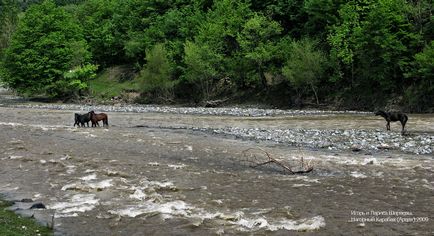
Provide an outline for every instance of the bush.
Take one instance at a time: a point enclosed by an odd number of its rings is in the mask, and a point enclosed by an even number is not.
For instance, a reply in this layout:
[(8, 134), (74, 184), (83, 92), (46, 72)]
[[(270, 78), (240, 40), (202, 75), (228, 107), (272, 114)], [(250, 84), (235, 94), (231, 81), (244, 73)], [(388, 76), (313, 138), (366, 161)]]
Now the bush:
[(65, 72), (63, 78), (47, 86), (46, 87), (46, 94), (53, 98), (62, 98), (63, 100), (67, 100), (71, 98), (75, 98), (79, 97), (83, 95), (87, 92), (88, 88), (87, 80), (88, 81), (96, 77), (96, 71), (99, 66), (88, 64), (83, 66), (79, 66), (69, 71)]
[(318, 88), (317, 87), (323, 74), (325, 70), (326, 57), (322, 52), (315, 49), (315, 42), (308, 39), (304, 39), (300, 41), (293, 41), (291, 44), (291, 48), (289, 54), (290, 56), (282, 70), (283, 75), (289, 80), (291, 84), (299, 93), (299, 98), (303, 94), (303, 90), (307, 88), (311, 89), (315, 96), (317, 104), (319, 104), (319, 101), (317, 93)]

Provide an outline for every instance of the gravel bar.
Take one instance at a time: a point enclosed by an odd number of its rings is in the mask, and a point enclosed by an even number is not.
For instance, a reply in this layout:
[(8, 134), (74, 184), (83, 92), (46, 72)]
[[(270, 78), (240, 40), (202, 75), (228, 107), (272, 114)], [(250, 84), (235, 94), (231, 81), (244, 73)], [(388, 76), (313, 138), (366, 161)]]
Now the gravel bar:
[(293, 110), (271, 109), (249, 108), (228, 107), (220, 108), (190, 107), (175, 107), (169, 106), (147, 105), (88, 105), (66, 104), (11, 104), (6, 107), (41, 109), (66, 110), (73, 110), (88, 111), (92, 110), (106, 112), (125, 112), (148, 113), (163, 113), (180, 114), (203, 115), (234, 116), (255, 117), (278, 116), (291, 116), (314, 115), (346, 114), (371, 114), (371, 112), (351, 111), (314, 110)]
[[(434, 151), (434, 135), (431, 133), (414, 133), (402, 136), (399, 132), (385, 132), (381, 129), (374, 130), (354, 129), (276, 129), (269, 127), (265, 128), (244, 128), (238, 127), (228, 124), (228, 126), (223, 128), (219, 127), (199, 127), (193, 126), (177, 127), (169, 125), (153, 128), (165, 128), (172, 129), (177, 128), (190, 130), (204, 132), (216, 135), (228, 136), (247, 140), (266, 141), (270, 141), (297, 147), (306, 147), (315, 149), (363, 151), (370, 152), (393, 150), (406, 153), (423, 154), (432, 154)], [(373, 114), (369, 112), (348, 111), (293, 110), (244, 108), (229, 107), (225, 108), (181, 107), (162, 106), (150, 105), (88, 105), (66, 104), (19, 104), (9, 103), (8, 105), (0, 104), (0, 106), (18, 108), (64, 110), (74, 110), (86, 112), (92, 110), (100, 112), (121, 112), (144, 113), (155, 113), (201, 115), (230, 116), (249, 117), (298, 116), (315, 116), (340, 114), (361, 115)]]

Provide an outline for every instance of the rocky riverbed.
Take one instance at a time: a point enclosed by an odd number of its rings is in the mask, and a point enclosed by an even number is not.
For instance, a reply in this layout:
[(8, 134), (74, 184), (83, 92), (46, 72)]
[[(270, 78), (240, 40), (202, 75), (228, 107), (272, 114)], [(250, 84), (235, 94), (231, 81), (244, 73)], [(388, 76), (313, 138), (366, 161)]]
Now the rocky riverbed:
[[(434, 128), (431, 122), (433, 118), (428, 115), (411, 115), (406, 134), (401, 136), (399, 122), (394, 125), (395, 132), (385, 132), (384, 127), (381, 123), (385, 123), (381, 117), (374, 117), (372, 112), (342, 111), (297, 110), (262, 109), (252, 108), (214, 108), (157, 106), (145, 105), (121, 105), (115, 106), (99, 105), (51, 104), (12, 104), (7, 107), (33, 109), (70, 110), (85, 112), (92, 110), (104, 112), (156, 113), (161, 114), (174, 114), (206, 117), (210, 120), (214, 116), (250, 117), (252, 119), (244, 119), (248, 122), (262, 120), (266, 123), (276, 121), (279, 125), (265, 127), (261, 125), (248, 127), (227, 125), (214, 126), (211, 121), (206, 127), (193, 124), (186, 125), (175, 121), (157, 128), (169, 128), (188, 129), (252, 140), (261, 140), (277, 142), (299, 147), (307, 147), (316, 149), (345, 150), (362, 151), (395, 150), (417, 154), (432, 154), (434, 150)], [(297, 127), (292, 127), (290, 123), (302, 121), (304, 119), (309, 120), (313, 119), (312, 123), (325, 121), (324, 125), (320, 127), (316, 124), (311, 125), (307, 122)], [(332, 127), (327, 127), (328, 120), (341, 122), (341, 126), (335, 122)], [(149, 127), (149, 124), (138, 124)], [(218, 117), (215, 123), (220, 123)]]
[[(102, 106), (30, 103), (13, 97), (3, 97), (0, 101), (0, 158), (0, 193), (17, 203), (13, 208), (20, 214), (31, 216), (44, 223), (52, 224), (57, 235), (213, 235), (256, 234), (279, 235), (325, 235), (354, 234), (383, 235), (434, 234), (432, 222), (434, 195), (434, 164), (433, 155), (434, 115), (410, 114), (406, 136), (401, 136), (399, 124), (392, 123), (392, 131), (385, 132), (385, 121), (366, 112), (302, 111), (242, 108), (190, 108), (147, 106)], [(73, 113), (89, 111), (106, 112), (109, 116), (109, 128), (73, 128)], [(265, 151), (277, 160), (295, 169), (302, 168), (300, 162), (314, 166), (314, 171), (304, 175), (290, 175), (278, 166), (271, 164), (251, 168), (252, 161), (263, 162), (268, 161)], [(246, 150), (254, 153), (256, 159), (249, 159)], [(35, 205), (41, 208), (29, 209)]]

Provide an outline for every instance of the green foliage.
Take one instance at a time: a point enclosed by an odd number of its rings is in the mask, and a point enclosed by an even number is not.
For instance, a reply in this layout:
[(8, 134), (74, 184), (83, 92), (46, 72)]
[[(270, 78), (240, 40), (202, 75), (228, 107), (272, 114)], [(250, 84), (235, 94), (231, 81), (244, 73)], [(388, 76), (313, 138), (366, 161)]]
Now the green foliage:
[(382, 89), (386, 91), (390, 90), (395, 91), (401, 86), (403, 72), (405, 71), (412, 54), (412, 46), (411, 42), (418, 42), (419, 36), (413, 32), (412, 25), (408, 18), (409, 8), (404, 0), (396, 1), (385, 0), (377, 1), (364, 0), (366, 1), (351, 1), (341, 7), (339, 13), (341, 22), (333, 27), (329, 36), (329, 41), (332, 48), (331, 55), (343, 65), (342, 73), (344, 77), (351, 78), (352, 83), (361, 84), (372, 84), (380, 85)]
[(230, 74), (235, 63), (242, 63), (243, 57), (239, 52), (240, 46), (237, 40), (238, 33), (242, 30), (243, 26), (246, 21), (252, 14), (248, 4), (241, 2), (225, 0), (214, 1), (213, 7), (206, 13), (204, 21), (200, 24), (194, 39), (186, 41), (184, 45), (183, 58), (184, 67), (182, 78), (190, 85), (194, 100), (198, 101), (212, 97), (218, 91), (215, 91), (215, 86), (216, 81)]
[(304, 34), (313, 37), (317, 38), (321, 40), (325, 39), (328, 32), (332, 26), (338, 23), (338, 11), (343, 3), (347, 2), (343, 0), (305, 0), (303, 8), (307, 15), (307, 19), (304, 25)]
[(360, 35), (360, 14), (357, 6), (352, 1), (343, 6), (339, 11), (341, 22), (334, 26), (328, 39), (329, 39), (332, 48), (331, 51), (331, 55), (335, 57), (336, 59), (341, 61), (345, 65), (352, 65), (354, 61), (355, 42), (356, 41), (354, 38)]
[(142, 93), (151, 93), (155, 96), (164, 99), (169, 99), (173, 97), (173, 87), (176, 83), (171, 78), (171, 66), (169, 61), (167, 57), (167, 53), (165, 49), (163, 44), (158, 44), (153, 47), (153, 49), (147, 52), (146, 60), (147, 62), (144, 66), (140, 73), (140, 78), (142, 81)]
[(407, 77), (411, 77), (425, 80), (430, 81), (434, 84), (434, 41), (430, 41), (432, 42), (426, 46), (422, 52), (418, 53), (414, 56), (413, 68), (414, 68), (412, 72), (408, 74), (407, 73)]
[[(7, 85), (23, 93), (34, 94), (47, 93), (51, 96), (75, 96), (83, 94), (87, 89), (85, 85), (91, 83), (91, 91), (100, 91), (105, 94), (118, 94), (130, 85), (133, 91), (138, 83), (107, 80), (103, 78), (88, 81), (88, 76), (73, 77), (78, 73), (68, 74), (69, 70), (91, 63), (100, 65), (103, 72), (99, 75), (105, 78), (107, 69), (122, 65), (142, 71), (139, 75), (143, 82), (141, 89), (148, 97), (183, 98), (198, 101), (223, 94), (217, 90), (231, 91), (234, 96), (251, 92), (271, 95), (274, 90), (298, 91), (300, 97), (310, 90), (316, 95), (328, 94), (328, 100), (364, 100), (360, 108), (366, 108), (384, 99), (366, 92), (366, 88), (376, 87), (379, 93), (392, 99), (397, 96), (406, 97), (409, 104), (430, 103), (422, 94), (430, 94), (432, 71), (432, 43), (434, 32), (433, 4), (431, 0), (408, 1), (404, 0), (262, 0), (244, 0), (240, 1), (222, 0), (85, 0), (17, 0), (0, 0), (0, 30), (0, 54), (5, 55), (0, 66), (0, 75)], [(291, 83), (282, 83), (285, 76)], [(158, 69), (157, 63), (164, 63)], [(20, 13), (22, 17), (17, 26)], [(224, 80), (230, 83), (218, 83)]]
[(85, 38), (89, 45), (91, 52), (96, 63), (105, 66), (123, 62), (124, 61), (123, 44), (123, 36), (124, 32), (120, 32), (120, 26), (114, 25), (113, 18), (115, 14), (118, 1), (112, 0), (89, 0), (79, 7), (77, 14), (77, 17), (81, 24)]
[(0, 0), (0, 23), (1, 21), (0, 28), (0, 59), (2, 58), (3, 50), (8, 47), (10, 39), (12, 34), (15, 29), (18, 19), (18, 5), (16, 1), (12, 0)]
[(213, 88), (214, 83), (217, 78), (219, 73), (218, 68), (218, 64), (222, 62), (223, 56), (215, 51), (207, 45), (199, 45), (190, 41), (185, 44), (185, 54), (186, 74), (186, 78), (194, 87), (193, 91), (195, 92), (200, 99), (208, 99), (211, 95)]
[(424, 111), (431, 109), (431, 113), (434, 109), (434, 107), (429, 107), (429, 104), (433, 104), (432, 100), (434, 96), (434, 41), (430, 41), (432, 42), (426, 46), (422, 52), (418, 53), (414, 56), (414, 61), (412, 65), (413, 70), (406, 74), (406, 77), (411, 80), (412, 80), (413, 84), (405, 91), (406, 106), (408, 106), (410, 110), (418, 111), (419, 112)]
[(51, 1), (47, 0), (39, 5), (33, 5), (28, 9), (19, 23), (17, 29), (12, 38), (10, 45), (6, 51), (3, 65), (5, 73), (4, 80), (8, 86), (16, 90), (21, 93), (25, 93), (29, 95), (35, 95), (42, 94), (50, 90), (54, 86), (63, 86), (70, 81), (62, 81), (64, 73), (73, 68), (90, 60), (90, 54), (86, 51), (87, 45), (83, 38), (82, 32), (80, 27), (68, 13), (58, 7)]
[[(239, 42), (237, 42), (237, 35), (242, 30), (243, 26), (247, 20), (252, 15), (252, 11), (249, 9), (249, 5), (243, 2), (224, 0), (214, 1), (213, 8), (208, 12), (207, 12), (205, 21), (200, 24), (198, 31), (193, 40), (187, 40), (192, 41), (196, 44), (206, 47), (214, 53), (221, 55), (227, 58), (234, 57), (239, 49)], [(219, 69), (223, 69), (224, 61), (221, 61), (215, 65)]]
[(287, 33), (289, 37), (299, 39), (305, 34), (304, 30), (304, 26), (308, 18), (306, 10), (303, 7), (305, 0), (251, 0), (252, 4), (252, 8), (256, 12), (260, 12), (269, 17), (274, 21), (278, 22), (283, 28), (283, 31)]
[(96, 73), (98, 66), (90, 64), (87, 64), (83, 66), (79, 66), (64, 73), (63, 79), (56, 81), (50, 85), (46, 86), (46, 91), (49, 96), (55, 98), (61, 98), (65, 100), (71, 98), (77, 98), (86, 93), (88, 86), (87, 81), (96, 78)]
[(66, 72), (65, 72), (63, 77), (68, 80), (73, 80), (88, 81), (95, 78), (96, 76), (96, 72), (99, 66), (91, 64), (85, 64), (87, 65), (79, 66), (78, 66), (75, 68)]
[(252, 65), (252, 69), (258, 74), (258, 78), (263, 87), (267, 86), (266, 80), (264, 74), (267, 69), (267, 63), (271, 61), (276, 53), (277, 49), (275, 39), (281, 32), (282, 30), (281, 26), (276, 22), (269, 19), (262, 15), (254, 14), (251, 18), (246, 21), (241, 32), (237, 37), (237, 42), (240, 44), (241, 52), (246, 60)]
[(326, 57), (323, 52), (319, 51), (315, 49), (315, 42), (311, 40), (307, 39), (303, 39), (299, 41), (293, 41), (291, 44), (291, 49), (289, 53), (290, 55), (288, 60), (282, 70), (282, 73), (299, 92), (299, 97), (301, 94), (303, 89), (307, 87), (311, 89), (315, 96), (317, 104), (319, 102), (317, 92), (319, 83), (321, 78), (324, 74), (326, 63)]

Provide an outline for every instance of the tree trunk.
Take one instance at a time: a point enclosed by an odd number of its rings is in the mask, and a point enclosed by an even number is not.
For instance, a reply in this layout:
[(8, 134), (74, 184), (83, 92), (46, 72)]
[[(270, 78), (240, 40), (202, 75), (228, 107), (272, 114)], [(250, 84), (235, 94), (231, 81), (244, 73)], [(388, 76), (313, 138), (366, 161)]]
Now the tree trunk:
[(313, 90), (315, 97), (317, 106), (318, 104), (319, 106), (319, 101), (318, 97), (317, 92), (314, 85), (312, 83), (311, 85), (311, 89)]
[(263, 71), (262, 64), (260, 63), (258, 63), (258, 71), (262, 87), (263, 88), (267, 90), (268, 89), (267, 82), (266, 78)]

